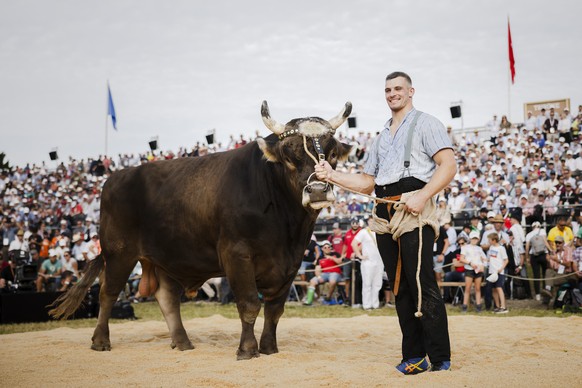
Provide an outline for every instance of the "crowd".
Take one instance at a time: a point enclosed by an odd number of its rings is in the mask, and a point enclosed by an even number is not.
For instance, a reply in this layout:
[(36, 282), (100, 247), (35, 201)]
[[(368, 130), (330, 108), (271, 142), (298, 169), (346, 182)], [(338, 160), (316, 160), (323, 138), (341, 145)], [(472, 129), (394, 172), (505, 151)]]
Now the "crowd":
[[(579, 134), (579, 124), (582, 120), (582, 105), (574, 116), (567, 110), (558, 113), (552, 108), (534, 117), (530, 112), (524, 123), (514, 126), (505, 116), (499, 121), (495, 115), (481, 131), (457, 133), (448, 128), (458, 163), (458, 171), (453, 181), (437, 198), (441, 237), (435, 245), (435, 276), (443, 282), (461, 281), (467, 284), (461, 309), (468, 309), (471, 286), (475, 288), (476, 310), (482, 310), (480, 287), (484, 285), (485, 308), (506, 309), (504, 297), (530, 296), (549, 303), (560, 291), (562, 280), (573, 287), (580, 287), (578, 279), (582, 255), (582, 147)], [(105, 156), (87, 160), (70, 159), (51, 170), (45, 164), (20, 167), (0, 171), (0, 234), (2, 238), (2, 259), (0, 288), (6, 290), (20, 286), (40, 291), (65, 289), (82, 275), (85, 264), (100, 253), (98, 224), (101, 188), (112, 171), (157, 160), (199, 156), (240, 147), (250, 141), (241, 136), (231, 136), (227, 144), (197, 144), (189, 150), (181, 147), (178, 151), (150, 151), (139, 154), (122, 154), (115, 159)], [(300, 274), (308, 284), (304, 288), (305, 301), (314, 302), (320, 283), (330, 285), (323, 300), (329, 303), (335, 290), (339, 287), (344, 301), (360, 305), (362, 301), (360, 293), (377, 293), (389, 306), (391, 298), (386, 279), (378, 285), (378, 276), (363, 275), (368, 264), (357, 255), (372, 257), (362, 251), (365, 242), (351, 246), (359, 231), (366, 230), (366, 221), (375, 203), (367, 198), (336, 188), (336, 204), (321, 211), (313, 242), (307, 250)], [(355, 135), (340, 140), (353, 145), (352, 153), (339, 170), (360, 172), (375, 135), (360, 131)], [(34, 282), (19, 285), (15, 279), (22, 264), (38, 268)], [(532, 295), (526, 282), (506, 275), (535, 278), (560, 277), (549, 282), (535, 281)], [(534, 241), (539, 234), (543, 236), (544, 253)], [(351, 280), (357, 283), (357, 294), (350, 298)], [(448, 300), (454, 299), (451, 290), (443, 288), (443, 296)], [(378, 304), (368, 298), (366, 308), (377, 308)], [(222, 288), (215, 281), (208, 292)], [(354, 262), (357, 279), (351, 279)], [(383, 270), (377, 266), (372, 270), (382, 274)], [(328, 241), (319, 245), (316, 240)]]

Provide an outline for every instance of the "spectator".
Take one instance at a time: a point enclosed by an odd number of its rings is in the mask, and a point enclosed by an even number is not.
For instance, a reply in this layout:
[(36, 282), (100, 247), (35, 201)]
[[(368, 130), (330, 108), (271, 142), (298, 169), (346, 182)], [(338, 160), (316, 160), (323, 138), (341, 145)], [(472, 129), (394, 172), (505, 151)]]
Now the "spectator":
[[(538, 220), (532, 223), (533, 230), (527, 234), (525, 239), (526, 243), (525, 253), (526, 253), (527, 262), (532, 266), (533, 276), (536, 279), (541, 279), (545, 274), (547, 268), (546, 253), (552, 249), (548, 243), (545, 230), (541, 228), (541, 224)], [(539, 301), (541, 300), (540, 290), (544, 287), (544, 280), (534, 280), (535, 299)]]
[(556, 252), (556, 247), (555, 240), (556, 242), (556, 237), (560, 236), (565, 245), (569, 245), (574, 241), (574, 237), (571, 227), (567, 226), (568, 222), (568, 215), (563, 213), (558, 214), (557, 221), (557, 225), (550, 229), (547, 239), (551, 247), (550, 251)]
[(343, 278), (345, 282), (345, 288), (346, 298), (348, 299), (347, 303), (356, 303), (355, 299), (353, 295), (351, 295), (351, 277), (353, 271), (354, 261), (355, 258), (352, 246), (352, 242), (355, 237), (360, 231), (360, 226), (358, 218), (353, 217), (350, 221), (350, 229), (346, 233), (344, 239), (344, 250), (341, 255), (344, 260), (344, 264), (342, 272)]
[(384, 265), (377, 246), (375, 234), (368, 228), (361, 219), (360, 224), (361, 228), (354, 238), (351, 244), (355, 257), (361, 260), (362, 292), (362, 306), (364, 310), (376, 309), (379, 308), (379, 292), (382, 287), (382, 278), (384, 271)]
[[(314, 271), (316, 264), (321, 256), (321, 249), (317, 243), (316, 236), (313, 234), (306, 249), (304, 252), (304, 256), (298, 273), (300, 277), (303, 282), (309, 281), (313, 276), (308, 276), (306, 271)], [(307, 295), (307, 286), (302, 286), (303, 290), (303, 295)], [(313, 272), (309, 272), (310, 274)], [(141, 272), (141, 266), (140, 269)]]
[(433, 266), (437, 282), (442, 282), (444, 274), (443, 266), (445, 259), (445, 255), (448, 250), (449, 246), (449, 241), (446, 229), (442, 225), (439, 231), (439, 235), (435, 242), (433, 252)]
[(20, 250), (28, 252), (29, 250), (28, 242), (24, 240), (24, 231), (20, 228), (16, 234), (16, 238), (10, 243), (8, 250), (10, 252), (17, 250)]
[(61, 261), (57, 257), (57, 253), (53, 248), (49, 252), (49, 258), (43, 262), (37, 278), (36, 283), (37, 292), (49, 291), (53, 291), (57, 289), (57, 279), (59, 278), (62, 271), (62, 266)]
[(487, 257), (489, 264), (489, 276), (486, 280), (492, 284), (494, 289), (493, 296), (497, 307), (494, 309), (494, 313), (507, 313), (508, 311), (505, 298), (504, 290), (505, 276), (504, 271), (509, 261), (507, 253), (504, 247), (499, 242), (499, 235), (496, 233), (492, 233), (488, 235), (489, 243), (489, 249), (487, 253)]
[(308, 305), (312, 304), (315, 292), (315, 288), (320, 284), (329, 283), (329, 289), (327, 297), (325, 298), (325, 302), (329, 303), (331, 302), (331, 298), (338, 282), (341, 281), (341, 269), (339, 266), (341, 263), (341, 258), (339, 253), (333, 252), (331, 243), (329, 241), (325, 241), (322, 245), (323, 257), (319, 259), (319, 263), (322, 272), (317, 274), (310, 280), (310, 284), (308, 288), (306, 301), (303, 304)]
[(481, 292), (481, 285), (484, 275), (484, 267), (486, 259), (486, 256), (482, 248), (478, 245), (479, 241), (479, 233), (473, 230), (469, 235), (470, 244), (465, 244), (461, 247), (460, 258), (459, 257), (460, 262), (464, 264), (465, 274), (465, 291), (463, 303), (461, 310), (463, 312), (467, 312), (471, 293), (471, 287), (474, 283), (475, 289), (476, 311), (480, 313), (482, 309)]
[(573, 247), (566, 244), (565, 242), (565, 238), (560, 235), (556, 235), (553, 242), (554, 242), (555, 250), (550, 252), (547, 256), (548, 267), (545, 274), (546, 282), (545, 288), (541, 291), (545, 298), (544, 303), (549, 303), (556, 295), (556, 288), (569, 281), (567, 277), (562, 276), (566, 274), (572, 274), (574, 278), (573, 251)]
[(86, 243), (82, 239), (81, 234), (75, 234), (72, 239), (72, 244), (71, 254), (73, 258), (77, 261), (79, 272), (83, 272), (87, 263), (88, 259), (88, 253)]
[[(451, 270), (445, 273), (444, 282), (465, 282), (465, 270), (464, 263), (460, 259), (460, 255), (464, 245), (467, 243), (467, 238), (463, 235), (459, 235), (459, 236), (455, 245), (457, 248), (449, 253), (452, 255)], [(451, 287), (443, 287), (443, 297), (445, 301), (449, 303), (453, 302), (453, 296), (451, 293)]]
[(61, 261), (61, 265), (63, 269), (63, 271), (67, 271), (71, 273), (77, 280), (80, 276), (79, 275), (77, 262), (73, 257), (72, 259), (71, 254), (69, 248), (65, 248), (63, 251)]

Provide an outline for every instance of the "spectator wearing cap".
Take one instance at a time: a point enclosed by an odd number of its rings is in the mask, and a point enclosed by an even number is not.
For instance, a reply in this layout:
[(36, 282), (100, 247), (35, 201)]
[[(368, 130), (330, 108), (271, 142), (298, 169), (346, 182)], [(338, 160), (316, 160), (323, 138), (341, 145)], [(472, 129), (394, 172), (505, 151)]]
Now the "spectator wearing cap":
[(326, 238), (332, 245), (334, 251), (340, 253), (344, 251), (345, 242), (344, 241), (344, 235), (339, 223), (340, 222), (335, 222), (332, 226), (332, 233)]
[(465, 206), (465, 196), (459, 193), (459, 188), (455, 186), (451, 190), (451, 195), (448, 200), (448, 204), (451, 211), (453, 217), (460, 215)]
[(565, 187), (560, 196), (559, 204), (557, 205), (562, 206), (575, 205), (577, 204), (579, 200), (579, 196), (576, 192), (572, 186), (572, 184), (569, 180), (565, 182)]
[(438, 199), (436, 213), (437, 211), (437, 218), (439, 222), (439, 225), (443, 225), (451, 222), (451, 211), (447, 203), (445, 196), (441, 194)]
[(86, 245), (86, 252), (87, 252), (86, 256), (88, 261), (92, 261), (93, 260), (101, 253), (101, 249), (99, 237), (98, 233), (94, 232), (92, 232), (90, 236), (90, 240)]
[(569, 215), (562, 210), (562, 211), (556, 213), (557, 220), (557, 224), (548, 232), (548, 241), (551, 247), (551, 251), (555, 252), (556, 248), (555, 240), (559, 236), (566, 246), (570, 246), (574, 239), (573, 230), (568, 226), (569, 220)]
[(88, 259), (87, 250), (86, 243), (82, 240), (81, 234), (74, 234), (72, 240), (71, 256), (78, 262), (79, 271), (83, 272), (87, 263)]
[(62, 264), (60, 260), (58, 260), (57, 253), (53, 248), (49, 252), (49, 258), (43, 262), (37, 276), (36, 283), (37, 292), (47, 291), (48, 286), (57, 284), (57, 280), (60, 275), (62, 271)]
[(352, 197), (350, 203), (347, 208), (348, 211), (350, 215), (357, 215), (362, 213), (362, 206), (358, 201), (356, 197), (354, 197), (356, 196)]
[(97, 233), (97, 228), (93, 221), (93, 218), (88, 216), (85, 219), (82, 231), (84, 237), (86, 242), (89, 242), (92, 234)]
[[(355, 217), (350, 220), (350, 229), (345, 233), (344, 240), (344, 251), (341, 252), (341, 257), (349, 264), (344, 264), (342, 273), (345, 284), (345, 292), (348, 299), (347, 303), (351, 303), (358, 304), (355, 297), (351, 295), (351, 282), (353, 262), (355, 258), (352, 246), (352, 241), (359, 232), (361, 228), (358, 218)], [(356, 279), (359, 274), (358, 266), (356, 266)], [(355, 283), (357, 286), (358, 282)]]
[[(526, 245), (525, 250), (527, 262), (531, 265), (534, 279), (540, 279), (544, 277), (547, 266), (546, 254), (552, 249), (547, 240), (547, 237), (545, 229), (541, 227), (541, 223), (535, 220), (532, 224), (532, 230), (525, 237)], [(534, 281), (534, 288), (536, 296), (536, 300), (541, 301), (540, 291), (545, 285), (543, 280)], [(540, 245), (543, 240), (543, 247)]]
[(333, 251), (332, 244), (328, 241), (324, 241), (321, 247), (323, 254), (319, 261), (319, 265), (321, 268), (321, 273), (317, 273), (310, 281), (308, 288), (306, 301), (303, 303), (310, 306), (313, 302), (315, 292), (315, 288), (320, 284), (329, 283), (329, 289), (328, 294), (325, 300), (327, 302), (331, 302), (331, 298), (338, 282), (341, 281), (341, 269), (339, 266), (342, 262), (339, 253)]
[(548, 267), (545, 273), (546, 283), (546, 287), (541, 291), (543, 296), (544, 294), (548, 302), (556, 296), (556, 291), (558, 287), (565, 283), (567, 283), (570, 278), (565, 278), (558, 275), (572, 274), (572, 280), (575, 280), (573, 261), (573, 245), (567, 243), (565, 238), (560, 235), (557, 235), (552, 242), (554, 247), (547, 256)]

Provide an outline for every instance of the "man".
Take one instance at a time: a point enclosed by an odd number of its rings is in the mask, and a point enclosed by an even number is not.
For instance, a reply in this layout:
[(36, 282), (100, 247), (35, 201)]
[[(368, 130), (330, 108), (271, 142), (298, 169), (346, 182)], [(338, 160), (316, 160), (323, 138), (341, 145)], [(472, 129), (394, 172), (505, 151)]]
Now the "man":
[(49, 291), (48, 287), (50, 283), (54, 284), (56, 280), (60, 275), (62, 271), (62, 264), (60, 260), (58, 260), (57, 253), (53, 248), (49, 252), (49, 258), (45, 260), (42, 264), (41, 268), (38, 273), (36, 281), (37, 292), (42, 292), (45, 285), (47, 286), (46, 292)]
[[(398, 201), (403, 193), (408, 197), (399, 210), (382, 203), (377, 205), (377, 216), (390, 220), (397, 211), (406, 218), (416, 219), (427, 205), (431, 207), (435, 206), (433, 197), (450, 183), (457, 170), (452, 145), (443, 124), (433, 117), (425, 113), (418, 115), (412, 101), (415, 91), (409, 76), (401, 72), (393, 72), (386, 77), (385, 96), (392, 115), (372, 146), (362, 175), (337, 172), (326, 162), (321, 162), (314, 167), (318, 179), (335, 182), (352, 190), (367, 193), (374, 191), (379, 198), (391, 197)], [(429, 370), (428, 355), (433, 371), (450, 370), (450, 345), (446, 310), (433, 271), (433, 246), (436, 232), (430, 225), (422, 228), (422, 245), (420, 273), (422, 296), (421, 315), (417, 310), (418, 290), (416, 283), (419, 245), (420, 247), (418, 228), (408, 233), (402, 233), (395, 242), (391, 233), (377, 235), (378, 245), (390, 283), (396, 297), (396, 307), (403, 336), (402, 347), (402, 362), (395, 368), (404, 374), (415, 374)], [(413, 133), (410, 151), (410, 164), (405, 168), (405, 149), (408, 142), (409, 132)]]
[(29, 248), (28, 243), (24, 238), (24, 231), (20, 228), (16, 234), (16, 238), (10, 243), (8, 250), (10, 252), (16, 250), (29, 251)]

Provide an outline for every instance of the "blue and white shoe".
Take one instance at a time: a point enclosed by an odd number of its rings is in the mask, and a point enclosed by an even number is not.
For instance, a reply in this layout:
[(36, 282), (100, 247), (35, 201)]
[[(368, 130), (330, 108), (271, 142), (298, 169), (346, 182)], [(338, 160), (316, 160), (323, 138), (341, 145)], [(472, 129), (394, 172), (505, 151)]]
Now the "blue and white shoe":
[(432, 372), (441, 371), (450, 371), (451, 369), (451, 362), (449, 361), (440, 361), (442, 362), (437, 362), (431, 365), (430, 371)]
[(428, 370), (430, 366), (428, 362), (425, 357), (421, 358), (414, 358), (402, 361), (399, 365), (396, 366), (396, 369), (400, 372), (406, 375), (411, 375), (418, 374), (424, 372)]

